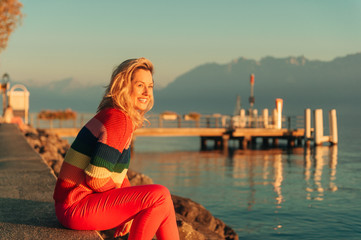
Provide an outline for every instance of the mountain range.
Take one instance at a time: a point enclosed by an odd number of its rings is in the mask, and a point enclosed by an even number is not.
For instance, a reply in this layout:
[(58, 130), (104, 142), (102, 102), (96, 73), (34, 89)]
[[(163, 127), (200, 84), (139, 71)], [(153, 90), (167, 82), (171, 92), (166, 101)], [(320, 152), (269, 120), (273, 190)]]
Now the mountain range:
[[(305, 108), (322, 108), (326, 110), (335, 108), (343, 112), (351, 112), (358, 111), (361, 100), (361, 52), (337, 58), (330, 61), (309, 60), (303, 56), (282, 58), (266, 57), (258, 61), (241, 57), (225, 64), (207, 63), (196, 67), (178, 77), (164, 88), (155, 90), (155, 108), (151, 111), (158, 113), (167, 110), (182, 114), (194, 111), (206, 114), (211, 113), (233, 114), (236, 104), (237, 95), (241, 97), (241, 104), (243, 108), (249, 108), (248, 99), (250, 95), (250, 74), (254, 74), (255, 78), (254, 90), (255, 102), (254, 108), (261, 110), (265, 108), (271, 109), (275, 107), (275, 98), (282, 98), (284, 102), (284, 109), (287, 114), (296, 115), (302, 115)], [(83, 85), (70, 78), (59, 81), (43, 84), (24, 83), (30, 92), (30, 111), (35, 112), (45, 109), (60, 109), (71, 108), (80, 112), (94, 112), (100, 100), (105, 88), (100, 85)]]

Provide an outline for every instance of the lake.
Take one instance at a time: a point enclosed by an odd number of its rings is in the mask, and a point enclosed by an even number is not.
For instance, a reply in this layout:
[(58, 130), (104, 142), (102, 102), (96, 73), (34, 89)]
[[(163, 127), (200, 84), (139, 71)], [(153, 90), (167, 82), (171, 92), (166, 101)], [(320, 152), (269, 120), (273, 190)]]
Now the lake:
[(361, 173), (361, 143), (360, 139), (361, 129), (355, 119), (339, 119), (339, 144), (335, 146), (327, 146), (305, 148), (301, 147), (289, 149), (281, 147), (270, 149), (247, 150), (231, 149), (227, 152), (211, 150), (207, 151), (200, 151), (200, 138), (184, 137), (175, 138), (163, 137), (137, 137), (130, 167), (151, 177), (155, 183), (167, 186), (173, 194), (190, 198), (206, 207), (213, 215), (222, 220), (239, 234), (240, 239), (361, 239)]

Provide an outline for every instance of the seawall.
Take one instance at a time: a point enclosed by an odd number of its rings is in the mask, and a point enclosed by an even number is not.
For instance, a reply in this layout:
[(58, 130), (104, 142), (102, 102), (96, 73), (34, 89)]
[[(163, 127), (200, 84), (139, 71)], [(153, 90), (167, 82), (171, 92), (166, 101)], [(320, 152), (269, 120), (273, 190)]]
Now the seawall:
[(56, 180), (50, 168), (46, 165), (41, 157), (28, 143), (24, 137), (22, 132), (13, 124), (0, 124), (0, 239), (4, 240), (11, 239), (72, 239), (76, 240), (81, 239), (87, 240), (94, 239), (102, 239), (98, 232), (94, 231), (77, 231), (66, 229), (60, 225), (56, 218), (54, 208), (54, 203), (52, 196)]

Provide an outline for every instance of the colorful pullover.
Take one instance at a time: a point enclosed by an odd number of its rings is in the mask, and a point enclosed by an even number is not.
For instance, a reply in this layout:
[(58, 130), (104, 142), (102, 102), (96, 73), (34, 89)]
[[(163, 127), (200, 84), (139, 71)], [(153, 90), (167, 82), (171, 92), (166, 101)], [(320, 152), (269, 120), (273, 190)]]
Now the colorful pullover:
[(72, 144), (66, 155), (58, 177), (53, 197), (56, 203), (70, 205), (80, 200), (89, 194), (96, 192), (103, 192), (111, 189), (120, 187), (126, 177), (127, 172), (130, 160), (130, 143), (132, 138), (133, 128), (132, 122), (128, 115), (121, 111), (113, 108), (108, 108), (101, 111), (90, 120), (81, 130)]

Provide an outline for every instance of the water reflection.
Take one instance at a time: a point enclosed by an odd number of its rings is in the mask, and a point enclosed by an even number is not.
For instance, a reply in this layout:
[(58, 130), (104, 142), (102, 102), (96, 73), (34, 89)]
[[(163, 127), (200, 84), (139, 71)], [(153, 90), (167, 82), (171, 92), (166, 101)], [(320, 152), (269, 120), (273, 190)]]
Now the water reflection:
[(277, 200), (277, 204), (280, 205), (283, 201), (284, 200), (282, 194), (282, 187), (283, 175), (283, 171), (282, 156), (280, 155), (276, 155), (275, 158), (273, 166), (275, 170), (273, 186), (274, 186), (274, 191), (275, 191), (277, 195), (276, 200)]
[[(239, 150), (231, 151), (226, 154), (220, 151), (190, 152), (163, 152), (134, 153), (131, 168), (149, 175), (155, 182), (167, 185), (170, 189), (180, 193), (187, 192), (188, 197), (208, 198), (214, 192), (230, 195), (246, 208), (251, 211), (257, 204), (270, 204), (279, 209), (289, 199), (299, 197), (307, 200), (320, 201), (325, 200), (325, 192), (337, 192), (336, 176), (337, 158), (337, 146), (321, 146), (313, 148), (294, 148), (290, 150), (279, 149), (257, 150)], [(219, 196), (219, 202), (225, 201)]]
[[(338, 149), (337, 146), (320, 146), (315, 148), (305, 150), (304, 159), (305, 157), (305, 169), (304, 174), (307, 187), (306, 186), (307, 198), (309, 200), (316, 200), (320, 201), (324, 200), (324, 193), (326, 190), (333, 192), (337, 191), (337, 186), (335, 182), (336, 178), (337, 156)], [(325, 166), (328, 166), (329, 169), (325, 169), (329, 171), (328, 178), (323, 180), (322, 177)], [(325, 182), (328, 181), (328, 187), (325, 191)], [(313, 160), (313, 165), (311, 164)]]

